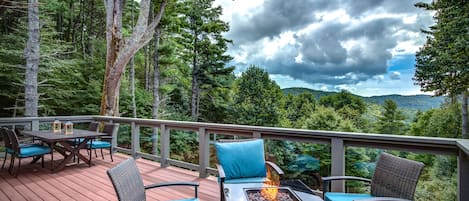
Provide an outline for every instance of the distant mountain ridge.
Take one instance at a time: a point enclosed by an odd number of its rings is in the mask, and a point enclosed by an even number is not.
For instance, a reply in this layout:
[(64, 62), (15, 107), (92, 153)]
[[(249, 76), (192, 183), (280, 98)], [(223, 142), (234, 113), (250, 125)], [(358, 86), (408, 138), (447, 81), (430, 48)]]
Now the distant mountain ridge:
[[(444, 101), (445, 97), (433, 97), (429, 95), (410, 95), (406, 96), (402, 95), (387, 95), (379, 96), (363, 97), (358, 95), (354, 95), (361, 98), (366, 102), (376, 104), (383, 105), (385, 100), (390, 99), (397, 103), (398, 107), (403, 108), (417, 110), (425, 111), (434, 108), (439, 108)], [(288, 94), (297, 95), (305, 92), (309, 92), (315, 96), (316, 100), (319, 100), (320, 97), (335, 94), (338, 92), (329, 92), (304, 88), (286, 88), (281, 90), (285, 93), (283, 94)]]

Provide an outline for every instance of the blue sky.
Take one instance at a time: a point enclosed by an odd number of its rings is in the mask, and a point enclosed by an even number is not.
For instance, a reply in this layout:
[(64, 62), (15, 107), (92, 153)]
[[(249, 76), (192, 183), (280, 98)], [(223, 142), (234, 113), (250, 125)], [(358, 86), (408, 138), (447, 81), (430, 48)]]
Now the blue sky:
[(233, 41), (228, 53), (234, 57), (233, 63), (236, 67), (236, 73), (241, 74), (249, 65), (257, 65), (266, 70), (270, 75), (282, 88), (293, 87), (301, 87), (329, 91), (337, 91), (345, 89), (362, 96), (367, 96), (393, 94), (410, 95), (423, 93), (413, 83), (415, 53), (425, 42), (426, 36), (419, 31), (425, 29), (434, 23), (432, 13), (414, 7), (416, 0), (295, 0), (291, 1), (279, 0), (216, 0), (214, 4), (223, 6), (223, 20), (230, 23), (230, 31), (224, 35)]

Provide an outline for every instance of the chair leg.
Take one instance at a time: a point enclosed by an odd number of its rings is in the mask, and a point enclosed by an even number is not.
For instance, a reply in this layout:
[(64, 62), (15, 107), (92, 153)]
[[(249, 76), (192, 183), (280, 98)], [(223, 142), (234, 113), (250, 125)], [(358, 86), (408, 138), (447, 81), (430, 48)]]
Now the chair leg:
[(101, 148), (100, 150), (102, 158), (104, 161), (103, 149)]
[(5, 163), (7, 159), (8, 152), (5, 152), (5, 155), (4, 160), (2, 166), (1, 170), (2, 169), (3, 171), (5, 164)]
[(44, 156), (46, 155), (42, 155), (41, 158), (42, 158), (41, 161), (41, 167), (44, 168)]
[(10, 160), (10, 163), (8, 171), (11, 176), (12, 174), (12, 170), (14, 166), (14, 164), (15, 158), (13, 154)]
[(94, 151), (96, 159), (98, 156), (97, 157), (97, 152), (95, 148)]
[(19, 162), (18, 167), (16, 171), (14, 171), (14, 177), (16, 178), (18, 175), (19, 169), (20, 171), (21, 163), (21, 158), (19, 158)]
[(53, 156), (54, 148), (52, 143), (51, 146), (51, 171), (54, 171), (54, 156), (53, 158), (54, 154)]
[(113, 162), (113, 157), (112, 148), (111, 146), (109, 151), (110, 151), (111, 162)]
[(220, 199), (221, 201), (225, 201), (226, 200), (225, 197), (224, 187), (222, 182), (221, 181), (219, 187), (220, 185)]
[[(91, 167), (92, 153), (91, 147), (89, 150), (89, 167)], [(96, 152), (95, 151), (95, 153), (96, 153)]]

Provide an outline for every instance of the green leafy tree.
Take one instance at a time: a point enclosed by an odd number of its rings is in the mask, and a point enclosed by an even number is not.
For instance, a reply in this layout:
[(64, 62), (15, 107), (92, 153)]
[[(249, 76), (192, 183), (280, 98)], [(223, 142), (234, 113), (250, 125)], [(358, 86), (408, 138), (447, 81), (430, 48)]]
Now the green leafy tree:
[(364, 113), (366, 109), (366, 107), (364, 101), (359, 97), (345, 90), (344, 90), (339, 93), (331, 95), (321, 97), (319, 100), (319, 104), (320, 104), (327, 107), (332, 107), (337, 110), (338, 110), (345, 107), (349, 107), (349, 108), (357, 111), (360, 115)]
[(443, 105), (443, 107), (438, 109), (433, 109), (425, 112), (418, 117), (416, 122), (411, 125), (411, 134), (421, 136), (438, 137), (459, 138), (461, 134), (461, 115), (459, 114), (460, 108), (458, 105), (454, 104)]
[(246, 71), (242, 73), (241, 77), (237, 79), (234, 89), (233, 105), (229, 108), (233, 109), (231, 113), (233, 123), (248, 125), (267, 126), (278, 126), (284, 116), (283, 107), (284, 109), (284, 96), (279, 86), (274, 81), (270, 79), (268, 73), (264, 70), (255, 66), (250, 66)]
[(469, 39), (469, 30), (466, 28), (469, 27), (469, 5), (466, 1), (450, 0), (441, 0), (430, 3), (419, 3), (415, 5), (427, 10), (436, 11), (435, 16), (436, 24), (430, 27), (430, 31), (423, 31), (428, 34), (426, 44), (416, 53), (416, 71), (414, 77), (415, 84), (420, 85), (423, 91), (432, 91), (438, 96), (445, 95), (456, 96), (462, 93), (462, 137), (467, 139), (468, 125), (468, 109), (467, 107), (469, 83), (469, 72), (468, 68), (469, 58), (469, 47), (468, 43)]
[(386, 100), (384, 103), (383, 107), (384, 111), (382, 112), (381, 116), (378, 117), (378, 121), (376, 124), (376, 130), (378, 133), (389, 134), (404, 134), (406, 130), (406, 123), (405, 125), (404, 121), (406, 118), (402, 111), (398, 109), (397, 105), (394, 101), (390, 100)]
[(312, 113), (314, 112), (316, 102), (314, 96), (310, 93), (305, 92), (298, 95), (296, 95), (288, 94), (286, 97), (286, 101), (285, 105), (286, 115), (287, 119), (289, 120), (293, 127), (300, 127), (295, 125), (301, 122), (298, 122), (299, 119), (309, 116)]
[(357, 128), (349, 120), (343, 119), (341, 115), (332, 108), (322, 106), (318, 106), (314, 112), (309, 116), (300, 120), (300, 122), (303, 122), (301, 128), (311, 129), (315, 130), (338, 131), (357, 131)]

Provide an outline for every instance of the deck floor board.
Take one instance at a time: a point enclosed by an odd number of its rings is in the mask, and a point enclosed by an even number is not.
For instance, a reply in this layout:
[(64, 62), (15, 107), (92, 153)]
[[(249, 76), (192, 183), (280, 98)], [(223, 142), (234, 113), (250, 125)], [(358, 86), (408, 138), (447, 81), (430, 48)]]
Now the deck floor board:
[[(40, 161), (35, 164), (28, 164), (32, 159), (22, 159), (22, 163), (17, 178), (10, 175), (7, 170), (9, 165), (9, 156), (5, 164), (6, 168), (0, 171), (0, 200), (24, 200), (28, 201), (51, 200), (91, 200), (95, 201), (110, 200), (117, 200), (113, 187), (106, 173), (107, 170), (130, 157), (127, 155), (118, 153), (114, 154), (114, 162), (110, 161), (109, 152), (105, 152), (105, 156), (104, 161), (98, 152), (98, 158), (93, 157), (92, 161), (94, 165), (90, 167), (83, 163), (76, 165), (72, 165), (57, 173), (51, 173), (50, 169), (51, 165), (50, 159), (50, 155), (46, 155), (44, 168), (41, 167)], [(218, 185), (215, 177), (210, 177), (205, 179), (199, 178), (197, 172), (174, 167), (161, 168), (159, 163), (143, 159), (137, 159), (137, 166), (142, 175), (144, 184), (175, 181), (186, 181), (199, 182), (200, 184), (198, 195), (201, 201), (219, 201), (219, 194)], [(148, 200), (167, 200), (193, 197), (194, 191), (192, 187), (166, 187), (146, 191)], [(62, 158), (60, 154), (54, 153), (54, 163), (57, 164)], [(14, 167), (17, 168), (17, 162)]]

